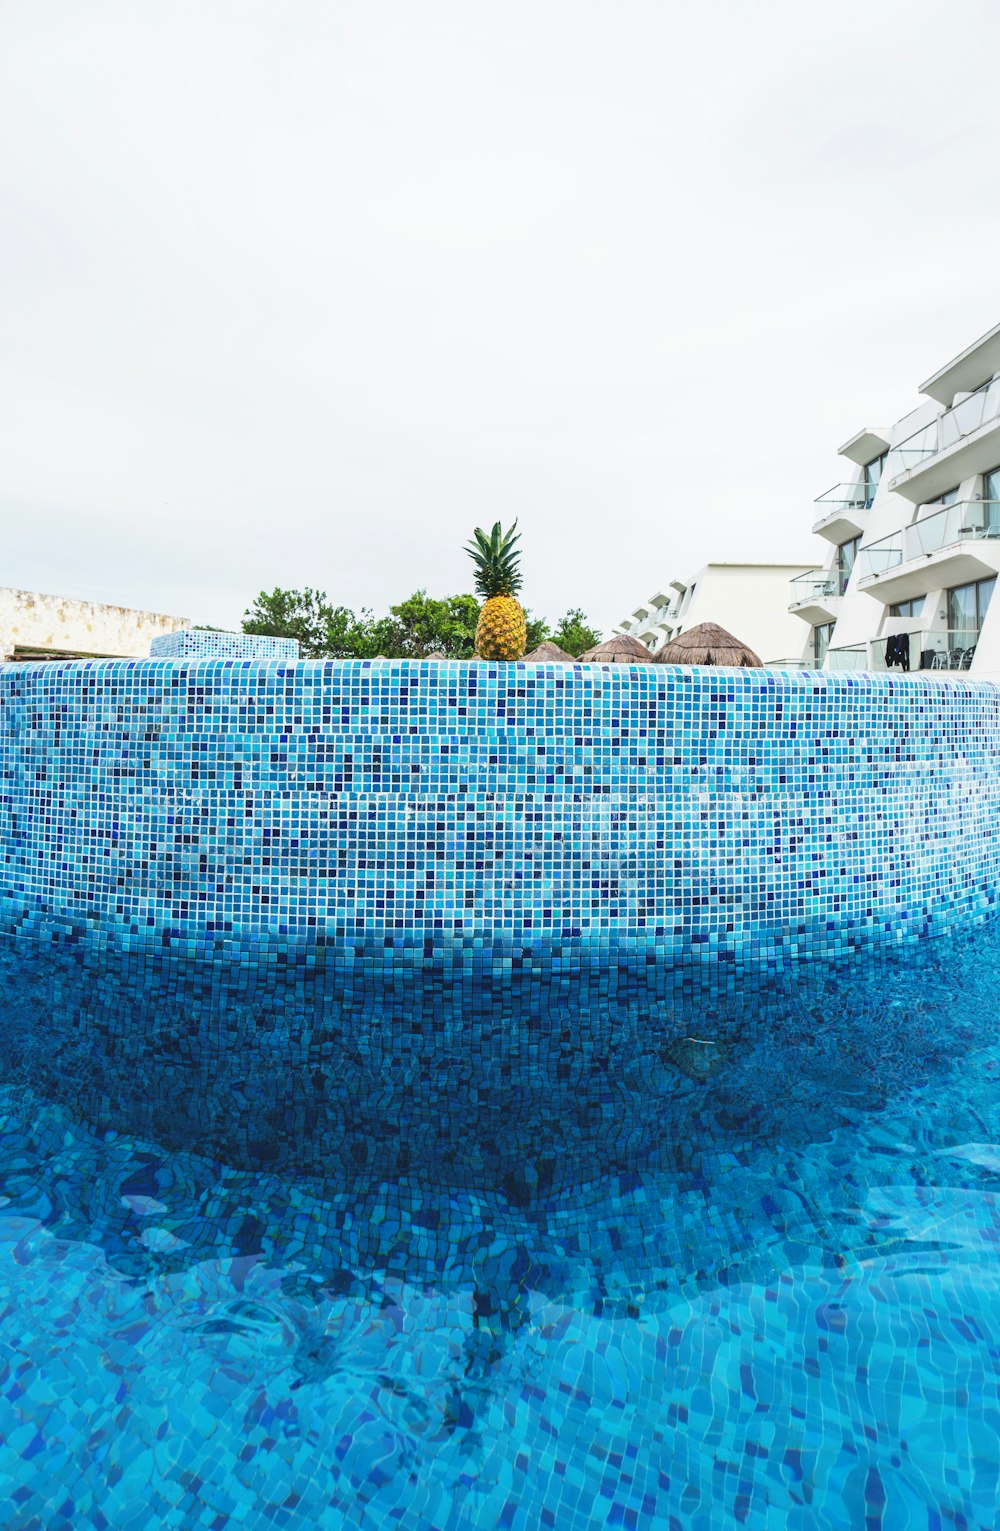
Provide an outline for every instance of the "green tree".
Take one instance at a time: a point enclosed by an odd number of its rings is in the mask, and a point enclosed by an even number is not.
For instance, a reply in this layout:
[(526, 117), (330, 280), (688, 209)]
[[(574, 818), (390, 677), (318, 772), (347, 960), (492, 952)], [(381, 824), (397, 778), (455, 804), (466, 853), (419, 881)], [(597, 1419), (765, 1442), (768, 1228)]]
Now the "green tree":
[[(356, 615), (349, 607), (332, 605), (326, 592), (306, 587), (302, 590), (261, 591), (244, 615), (243, 632), (297, 639), (304, 658), (420, 657), (439, 651), (449, 658), (473, 658), (475, 651), (475, 632), (481, 605), (471, 593), (434, 599), (421, 589), (391, 608), (387, 617), (376, 617), (367, 609)], [(574, 656), (598, 641), (600, 635), (588, 626), (581, 610), (568, 611), (552, 637)], [(551, 635), (547, 621), (526, 611), (527, 647), (529, 652)]]
[(526, 626), (526, 653), (530, 653), (544, 641), (551, 636), (548, 622), (543, 618), (533, 616), (529, 610), (525, 610)]
[(286, 590), (277, 587), (270, 592), (261, 591), (250, 608), (244, 614), (243, 631), (251, 634), (295, 638), (304, 657), (319, 657), (325, 655), (333, 609), (325, 593), (314, 589)]
[(260, 592), (251, 607), (244, 613), (243, 632), (297, 639), (303, 657), (351, 658), (369, 642), (373, 620), (369, 613), (363, 613), (360, 621), (347, 607), (331, 605), (326, 592), (308, 588), (300, 591), (277, 588), (270, 592)]
[(470, 658), (474, 653), (474, 644), (479, 605), (475, 595), (457, 595), (439, 599), (429, 597), (425, 590), (418, 590), (406, 600), (391, 608), (389, 622), (393, 629), (390, 640), (392, 657), (422, 657), (433, 652), (440, 652), (449, 658)]
[[(421, 589), (406, 600), (391, 608), (389, 621), (396, 625), (389, 645), (380, 651), (391, 657), (420, 657), (433, 652), (442, 652), (447, 658), (466, 659), (475, 657), (475, 637), (480, 608), (479, 598), (468, 593), (439, 599), (430, 597)], [(543, 618), (534, 618), (526, 611), (527, 644), (529, 651), (548, 636), (548, 625)]]
[(552, 635), (553, 641), (566, 651), (576, 657), (588, 649), (598, 644), (601, 639), (601, 632), (590, 625), (581, 608), (571, 608), (561, 619)]

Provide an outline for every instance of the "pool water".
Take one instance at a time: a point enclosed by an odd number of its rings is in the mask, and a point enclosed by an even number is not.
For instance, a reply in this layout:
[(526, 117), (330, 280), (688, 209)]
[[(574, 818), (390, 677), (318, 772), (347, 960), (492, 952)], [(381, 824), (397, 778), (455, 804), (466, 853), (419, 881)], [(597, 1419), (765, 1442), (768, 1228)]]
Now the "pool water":
[(533, 972), (530, 960), (495, 964), (493, 980), (467, 986), (431, 964), (402, 982), (360, 983), (357, 966), (310, 969), (286, 962), (201, 969), (170, 958), (8, 945), (0, 950), (0, 1515), (5, 1531), (146, 1527), (655, 1528), (662, 1531), (990, 1528), (1000, 1520), (1000, 927), (898, 953), (777, 971)]

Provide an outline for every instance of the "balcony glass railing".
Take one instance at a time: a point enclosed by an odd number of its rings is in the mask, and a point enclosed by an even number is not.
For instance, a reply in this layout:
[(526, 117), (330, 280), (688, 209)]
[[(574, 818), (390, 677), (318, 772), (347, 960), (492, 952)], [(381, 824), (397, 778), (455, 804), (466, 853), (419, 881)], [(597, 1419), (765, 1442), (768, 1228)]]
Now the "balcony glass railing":
[(858, 556), (859, 582), (886, 572), (903, 561), (902, 533), (895, 533), (861, 549)]
[[(890, 671), (907, 668), (899, 665), (897, 656), (900, 639), (900, 634), (895, 637), (883, 637), (872, 640), (869, 646), (869, 668), (874, 671)], [(920, 663), (921, 645), (927, 639), (927, 635), (922, 633), (901, 635), (908, 646), (908, 669), (919, 669)], [(890, 653), (894, 658), (893, 664), (888, 663), (886, 650), (891, 645)]]
[(789, 586), (789, 603), (793, 606), (812, 599), (830, 597), (838, 594), (838, 579), (836, 570), (814, 569), (792, 579)]
[(864, 509), (870, 507), (877, 486), (873, 485), (866, 487), (864, 483), (839, 483), (816, 499), (814, 503), (818, 506), (831, 513), (837, 510), (848, 509)]
[(1000, 376), (913, 434), (891, 450), (887, 470), (890, 477), (896, 477), (961, 441), (986, 425), (1000, 420)]
[[(917, 631), (904, 635), (909, 644), (909, 669), (914, 672), (923, 669), (958, 671), (970, 669), (979, 638), (979, 631), (952, 629), (945, 633)], [(886, 654), (887, 646), (893, 643), (893, 638), (883, 637), (871, 641), (869, 668), (874, 671), (892, 671), (901, 667), (887, 662)]]
[(944, 634), (935, 634), (926, 647), (935, 649), (933, 660), (929, 667), (933, 669), (944, 669), (956, 671), (970, 670), (980, 636), (980, 629), (950, 629)]
[(959, 501), (923, 517), (904, 529), (904, 552), (906, 559), (915, 559), (938, 551), (953, 544), (969, 541), (1000, 538), (1000, 500), (967, 500)]
[(836, 648), (829, 648), (826, 655), (825, 668), (832, 670), (866, 670), (868, 661), (866, 645), (858, 645)]
[(979, 540), (1000, 539), (1000, 500), (966, 500), (959, 501), (927, 515), (896, 533), (862, 549), (859, 555), (859, 578), (862, 582), (887, 572), (905, 561), (916, 560), (951, 546)]

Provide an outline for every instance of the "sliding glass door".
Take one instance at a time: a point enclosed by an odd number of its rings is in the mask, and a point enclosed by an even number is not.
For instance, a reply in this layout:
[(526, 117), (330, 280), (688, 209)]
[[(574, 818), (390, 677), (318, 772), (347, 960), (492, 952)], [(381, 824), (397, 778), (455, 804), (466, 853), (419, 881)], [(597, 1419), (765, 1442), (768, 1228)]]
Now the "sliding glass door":
[(953, 588), (947, 591), (948, 650), (974, 648), (978, 641), (996, 583), (995, 577)]

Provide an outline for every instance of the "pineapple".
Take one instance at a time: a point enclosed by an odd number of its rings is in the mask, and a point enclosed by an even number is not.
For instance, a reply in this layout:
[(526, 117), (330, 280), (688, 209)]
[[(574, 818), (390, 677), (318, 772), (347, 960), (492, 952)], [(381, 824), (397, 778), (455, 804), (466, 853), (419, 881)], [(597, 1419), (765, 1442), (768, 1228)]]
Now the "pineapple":
[(514, 549), (520, 535), (515, 535), (516, 521), (506, 533), (502, 532), (501, 523), (497, 521), (488, 537), (479, 527), (474, 530), (474, 543), (466, 548), (476, 567), (476, 591), (485, 598), (478, 621), (475, 644), (477, 653), (481, 659), (515, 661), (523, 655), (526, 644), (526, 623), (523, 609), (514, 597), (523, 582), (518, 566), (519, 553)]

